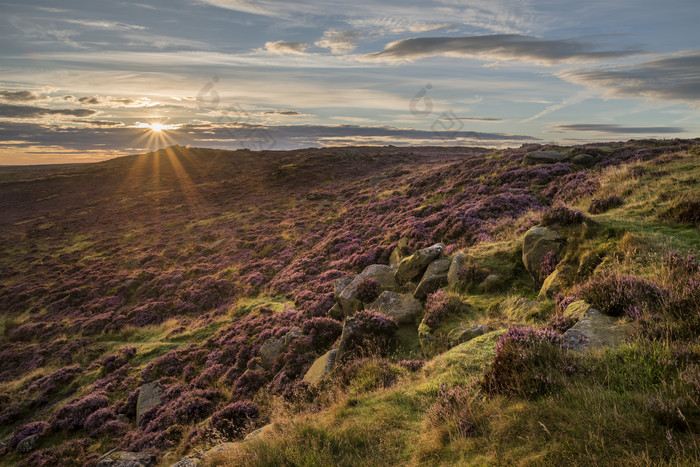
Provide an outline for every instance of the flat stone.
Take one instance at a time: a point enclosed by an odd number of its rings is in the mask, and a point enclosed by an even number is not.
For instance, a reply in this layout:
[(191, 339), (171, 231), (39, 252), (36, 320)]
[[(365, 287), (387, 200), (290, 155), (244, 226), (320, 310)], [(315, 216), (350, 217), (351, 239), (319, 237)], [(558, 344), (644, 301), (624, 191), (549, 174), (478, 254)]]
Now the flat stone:
[(40, 436), (39, 434), (35, 434), (25, 438), (18, 443), (16, 449), (19, 452), (25, 454), (33, 451), (36, 449)]
[(469, 328), (459, 327), (455, 328), (449, 332), (448, 337), (448, 342), (451, 348), (481, 335), (482, 335), (489, 331), (488, 326), (484, 325), (473, 325)]
[(583, 318), (571, 328), (564, 333), (563, 340), (563, 345), (571, 350), (578, 351), (582, 351), (589, 348), (594, 349), (606, 347), (614, 348), (624, 343), (626, 335), (629, 329), (629, 323), (621, 324), (619, 319), (609, 316), (603, 314), (594, 308), (590, 307), (584, 314)]

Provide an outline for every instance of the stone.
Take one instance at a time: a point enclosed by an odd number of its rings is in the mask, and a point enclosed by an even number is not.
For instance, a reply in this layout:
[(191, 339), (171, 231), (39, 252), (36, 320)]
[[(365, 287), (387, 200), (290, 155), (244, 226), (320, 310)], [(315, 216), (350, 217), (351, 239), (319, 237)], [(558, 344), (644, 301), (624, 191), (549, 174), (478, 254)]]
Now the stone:
[(451, 264), (451, 259), (437, 259), (429, 264), (414, 294), (414, 297), (420, 300), (424, 300), (428, 295), (447, 285), (448, 285), (447, 275)]
[(523, 240), (523, 245), (522, 260), (525, 267), (528, 271), (535, 282), (539, 284), (540, 278), (539, 278), (542, 261), (548, 253), (552, 253), (559, 254), (563, 243), (563, 240), (558, 233), (550, 229), (539, 226), (534, 226), (525, 233)]
[(161, 396), (163, 392), (163, 386), (157, 381), (153, 381), (141, 386), (137, 400), (136, 417), (137, 425), (139, 424), (141, 415), (145, 412), (154, 407), (159, 406), (162, 402)]
[(394, 276), (396, 281), (400, 284), (404, 284), (407, 282), (413, 281), (420, 278), (430, 263), (441, 255), (445, 248), (443, 244), (439, 243), (417, 251), (410, 256), (404, 259), (399, 263)]
[(500, 313), (513, 320), (522, 322), (529, 321), (538, 310), (538, 306), (536, 302), (520, 297), (511, 297), (500, 303), (499, 308)]
[(40, 434), (35, 434), (25, 438), (18, 443), (16, 449), (19, 452), (25, 454), (34, 451), (36, 448), (39, 440)]
[(291, 329), (283, 336), (279, 338), (271, 338), (265, 341), (261, 346), (258, 352), (261, 362), (263, 368), (268, 369), (272, 368), (274, 363), (282, 352), (293, 340), (304, 337), (303, 333), (300, 328), (296, 327)]
[(108, 454), (99, 460), (97, 467), (152, 467), (156, 465), (156, 454), (147, 452), (138, 452), (116, 451)]
[(591, 155), (587, 154), (583, 153), (585, 154), (579, 154), (573, 157), (571, 161), (577, 165), (588, 166), (592, 165), (595, 161), (595, 157)]
[(313, 385), (318, 384), (322, 378), (332, 371), (338, 351), (338, 349), (332, 349), (316, 359), (304, 376), (303, 381)]
[(549, 298), (553, 298), (557, 293), (561, 291), (562, 287), (560, 273), (558, 269), (550, 274), (544, 281), (539, 293), (537, 297), (538, 300), (544, 300)]
[(349, 276), (342, 277), (335, 279), (334, 284), (334, 297), (337, 302), (342, 292), (358, 275), (351, 275)]
[(337, 303), (335, 303), (329, 310), (327, 313), (328, 317), (332, 318), (336, 320), (341, 321), (345, 318), (345, 315), (341, 306)]
[(593, 308), (592, 305), (582, 300), (581, 300), (570, 303), (564, 311), (563, 314), (566, 317), (572, 317), (581, 320), (589, 310)]
[(364, 307), (363, 303), (357, 296), (357, 287), (364, 279), (372, 279), (378, 282), (380, 291), (390, 290), (397, 291), (400, 289), (394, 278), (395, 268), (385, 265), (370, 265), (354, 278), (352, 282), (346, 286), (340, 295), (338, 301), (343, 310), (345, 316), (350, 316)]
[(390, 291), (385, 291), (372, 303), (371, 308), (375, 311), (379, 312), (394, 319), (397, 324), (413, 324), (420, 313), (422, 309), (421, 303), (410, 294), (401, 294)]
[(489, 293), (498, 291), (502, 289), (504, 284), (504, 280), (503, 277), (497, 274), (489, 274), (478, 286), (485, 292)]
[(563, 162), (569, 160), (570, 156), (566, 154), (560, 152), (550, 151), (532, 151), (534, 152), (527, 153), (524, 158), (522, 164), (524, 165), (553, 164), (559, 162)]
[(393, 249), (389, 259), (389, 265), (395, 265), (397, 264), (406, 257), (412, 253), (408, 247), (408, 238), (403, 237), (398, 241), (398, 245)]
[(451, 348), (481, 335), (482, 335), (489, 331), (488, 326), (484, 325), (473, 325), (469, 328), (459, 327), (455, 328), (449, 332), (448, 337), (448, 342)]
[(447, 275), (448, 284), (451, 285), (458, 283), (460, 280), (458, 276), (458, 273), (461, 267), (467, 263), (467, 256), (463, 253), (459, 253), (454, 256)]
[(260, 438), (264, 436), (268, 433), (272, 432), (273, 428), (273, 424), (267, 424), (262, 427), (255, 430), (251, 432), (245, 436), (244, 441), (251, 441)]
[(589, 305), (581, 320), (564, 333), (562, 344), (571, 350), (578, 351), (582, 351), (586, 349), (596, 349), (606, 347), (614, 348), (624, 343), (627, 334), (630, 326), (628, 323), (620, 323), (620, 319), (605, 315)]
[(171, 465), (171, 467), (196, 467), (199, 463), (199, 459), (197, 459), (193, 457), (184, 457), (177, 462)]

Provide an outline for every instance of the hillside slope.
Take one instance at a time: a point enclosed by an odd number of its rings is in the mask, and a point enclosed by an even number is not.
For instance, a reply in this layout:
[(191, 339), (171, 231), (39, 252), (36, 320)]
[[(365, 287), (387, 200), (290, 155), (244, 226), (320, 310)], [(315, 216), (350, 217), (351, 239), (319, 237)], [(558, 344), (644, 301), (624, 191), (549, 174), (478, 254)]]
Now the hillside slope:
[[(8, 439), (0, 461), (9, 465), (95, 465), (111, 449), (154, 452), (163, 466), (265, 427), (260, 437), (204, 456), (203, 463), (214, 465), (368, 465), (526, 463), (693, 463), (698, 460), (700, 274), (696, 254), (700, 249), (700, 141), (676, 140), (601, 144), (566, 148), (531, 146), (496, 152), (475, 148), (351, 148), (275, 152), (223, 151), (177, 147), (92, 165), (35, 170), (0, 177), (0, 335), (0, 435)], [(448, 285), (441, 282), (421, 299), (420, 312), (399, 328), (365, 311), (371, 324), (353, 351), (313, 385), (301, 381), (314, 361), (339, 345), (348, 310), (338, 313), (333, 284), (374, 264), (386, 264), (401, 239), (400, 257), (439, 241), (447, 245), (440, 257), (464, 261)], [(626, 329), (614, 347), (574, 352), (562, 345), (562, 334), (582, 316), (565, 316), (568, 305), (582, 298)], [(561, 248), (527, 268), (523, 260), (523, 236), (538, 224), (558, 234)], [(139, 388), (159, 382), (160, 403), (138, 415)], [(452, 330), (483, 324), (485, 334), (460, 344)], [(534, 151), (559, 151), (561, 161), (536, 160)], [(371, 309), (375, 294), (370, 283), (359, 306)], [(417, 284), (397, 285), (397, 293), (412, 294)], [(20, 443), (33, 436), (31, 450), (19, 452)]]

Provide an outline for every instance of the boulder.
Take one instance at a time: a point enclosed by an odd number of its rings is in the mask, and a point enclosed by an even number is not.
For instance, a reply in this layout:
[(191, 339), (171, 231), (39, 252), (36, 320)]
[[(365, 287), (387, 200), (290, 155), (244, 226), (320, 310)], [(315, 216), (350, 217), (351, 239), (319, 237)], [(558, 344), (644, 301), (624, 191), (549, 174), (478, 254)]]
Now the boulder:
[(538, 310), (538, 306), (536, 302), (520, 297), (511, 297), (500, 303), (499, 308), (500, 313), (513, 320), (522, 322), (530, 320), (537, 311)]
[(173, 466), (170, 467), (195, 467), (200, 463), (199, 459), (192, 457), (184, 457), (177, 462), (171, 465)]
[(161, 396), (163, 392), (163, 386), (157, 381), (153, 381), (141, 386), (137, 400), (136, 417), (136, 423), (139, 424), (141, 415), (145, 412), (154, 407), (159, 406), (162, 402)]
[(428, 295), (449, 284), (447, 277), (451, 262), (451, 259), (437, 259), (429, 264), (419, 284), (414, 293), (414, 297), (421, 300), (425, 299)]
[(558, 269), (550, 274), (544, 281), (539, 293), (537, 297), (538, 300), (544, 300), (549, 298), (553, 298), (559, 291), (560, 293), (562, 287), (560, 273)]
[(372, 304), (372, 309), (394, 319), (398, 325), (415, 323), (416, 318), (420, 313), (422, 309), (422, 304), (410, 294), (401, 294), (390, 291), (383, 291), (380, 295)]
[(249, 441), (254, 440), (260, 438), (264, 436), (268, 433), (272, 432), (274, 426), (270, 423), (259, 428), (251, 432), (245, 436), (244, 441)]
[(398, 242), (398, 246), (393, 249), (389, 259), (389, 265), (393, 265), (397, 264), (406, 257), (412, 253), (408, 247), (408, 240), (406, 237), (402, 237)]
[(480, 289), (486, 292), (493, 292), (498, 291), (502, 289), (504, 284), (504, 280), (503, 277), (497, 274), (489, 274), (479, 285)]
[(345, 318), (345, 315), (341, 306), (337, 303), (335, 303), (329, 310), (327, 313), (328, 317), (332, 318), (336, 320), (341, 321)]
[(338, 302), (346, 316), (351, 316), (356, 311), (362, 308), (363, 304), (357, 296), (357, 287), (364, 279), (372, 279), (378, 282), (381, 291), (389, 290), (396, 291), (400, 288), (394, 278), (395, 270), (393, 267), (385, 265), (370, 265), (354, 278), (352, 282), (345, 287), (339, 297)]
[(458, 273), (461, 267), (467, 263), (467, 256), (463, 253), (459, 253), (454, 256), (447, 275), (448, 284), (451, 285), (455, 284), (459, 282)]
[(303, 381), (313, 385), (318, 384), (324, 376), (326, 376), (333, 369), (338, 351), (338, 349), (332, 349), (316, 359), (304, 376)]
[(20, 453), (26, 454), (35, 450), (39, 440), (40, 436), (38, 433), (27, 437), (21, 440), (17, 445), (16, 450)]
[(559, 162), (563, 162), (569, 160), (570, 156), (566, 154), (560, 152), (550, 151), (532, 151), (534, 152), (527, 153), (524, 158), (522, 164), (524, 165), (553, 164)]
[(294, 327), (283, 336), (279, 338), (271, 338), (265, 341), (261, 346), (258, 352), (263, 368), (270, 369), (283, 350), (294, 340), (305, 336), (299, 328)]
[(469, 328), (459, 327), (455, 328), (449, 332), (448, 337), (448, 342), (451, 348), (453, 347), (470, 340), (474, 338), (484, 334), (489, 331), (488, 326), (484, 325), (473, 325)]
[(629, 329), (629, 324), (621, 324), (619, 319), (605, 315), (589, 305), (581, 320), (565, 332), (562, 341), (563, 345), (571, 350), (578, 351), (582, 351), (589, 348), (593, 349), (607, 347), (615, 347), (620, 345), (625, 342), (625, 337)]
[(590, 309), (593, 309), (592, 305), (582, 300), (581, 300), (570, 303), (564, 311), (563, 315), (567, 317), (572, 317), (581, 320)]
[(417, 251), (410, 256), (404, 259), (399, 263), (394, 276), (396, 281), (401, 285), (420, 278), (430, 263), (441, 255), (445, 248), (443, 244), (439, 243)]
[(152, 467), (156, 465), (156, 454), (145, 452), (138, 452), (116, 451), (108, 454), (99, 460), (96, 467)]
[(595, 157), (591, 155), (587, 154), (583, 153), (585, 154), (579, 154), (575, 156), (570, 160), (577, 165), (588, 166), (592, 165), (595, 161)]
[(357, 275), (348, 276), (342, 277), (335, 279), (334, 284), (334, 297), (337, 302), (342, 292), (357, 276)]
[(556, 254), (560, 252), (564, 240), (554, 231), (545, 227), (535, 226), (530, 229), (524, 234), (522, 258), (525, 267), (528, 271), (535, 282), (539, 284), (541, 265), (542, 261), (547, 254), (552, 252)]

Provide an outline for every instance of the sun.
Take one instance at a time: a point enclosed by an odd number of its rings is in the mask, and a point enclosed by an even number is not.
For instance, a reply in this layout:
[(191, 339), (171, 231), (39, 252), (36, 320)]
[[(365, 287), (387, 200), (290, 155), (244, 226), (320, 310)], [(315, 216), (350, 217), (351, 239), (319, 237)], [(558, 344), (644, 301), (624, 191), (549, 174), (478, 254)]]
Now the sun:
[(151, 131), (158, 133), (163, 131), (164, 129), (164, 125), (160, 123), (151, 123), (150, 126)]

